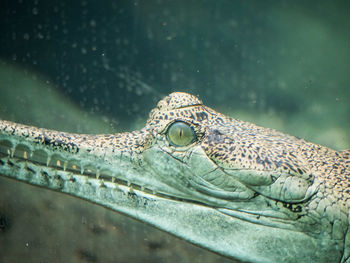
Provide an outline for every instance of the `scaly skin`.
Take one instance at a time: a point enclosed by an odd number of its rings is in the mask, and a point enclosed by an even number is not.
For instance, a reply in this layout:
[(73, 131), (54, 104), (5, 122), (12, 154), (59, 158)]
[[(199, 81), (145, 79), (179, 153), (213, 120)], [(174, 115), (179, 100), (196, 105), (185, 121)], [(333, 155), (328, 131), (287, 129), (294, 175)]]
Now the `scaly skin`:
[[(350, 232), (349, 228), (350, 198), (350, 151), (338, 152), (277, 131), (227, 117), (202, 104), (198, 98), (185, 93), (173, 93), (158, 103), (157, 107), (152, 111), (145, 127), (139, 131), (109, 135), (89, 135), (71, 134), (32, 127), (0, 120), (0, 174), (30, 183), (83, 198), (139, 219), (194, 243), (235, 259), (254, 262), (350, 262)], [(180, 121), (188, 124), (194, 131), (194, 140), (186, 146), (178, 146), (171, 142), (167, 133), (171, 124)]]

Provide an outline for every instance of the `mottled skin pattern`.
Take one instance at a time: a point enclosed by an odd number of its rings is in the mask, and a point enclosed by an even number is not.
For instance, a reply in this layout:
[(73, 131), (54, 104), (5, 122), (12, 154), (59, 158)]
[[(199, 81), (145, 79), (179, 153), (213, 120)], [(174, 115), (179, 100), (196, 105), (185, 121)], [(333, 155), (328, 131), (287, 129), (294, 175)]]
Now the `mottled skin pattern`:
[[(0, 173), (9, 176), (3, 167), (9, 164), (16, 167), (16, 160), (27, 160), (50, 168), (68, 171), (75, 176), (94, 176), (104, 184), (105, 181), (118, 182), (146, 192), (172, 199), (179, 199), (194, 201), (216, 208), (226, 214), (257, 224), (302, 232), (317, 239), (323, 237), (336, 242), (341, 256), (341, 262), (350, 262), (350, 235), (349, 231), (350, 205), (350, 151), (336, 151), (274, 130), (261, 127), (225, 116), (204, 105), (197, 97), (184, 93), (177, 92), (170, 95), (159, 102), (156, 108), (152, 110), (145, 128), (139, 131), (110, 135), (80, 135), (59, 132), (36, 128), (0, 120)], [(167, 132), (171, 124), (177, 121), (187, 123), (195, 132), (195, 140), (189, 145), (180, 147), (171, 144), (167, 137)], [(122, 171), (117, 172), (112, 169), (116, 159), (134, 164), (134, 169), (162, 177), (160, 184), (152, 184), (155, 179), (145, 180), (133, 175), (125, 176)], [(54, 179), (47, 179), (50, 184), (54, 184)], [(58, 184), (64, 182), (59, 177)], [(55, 188), (60, 190), (60, 185)]]

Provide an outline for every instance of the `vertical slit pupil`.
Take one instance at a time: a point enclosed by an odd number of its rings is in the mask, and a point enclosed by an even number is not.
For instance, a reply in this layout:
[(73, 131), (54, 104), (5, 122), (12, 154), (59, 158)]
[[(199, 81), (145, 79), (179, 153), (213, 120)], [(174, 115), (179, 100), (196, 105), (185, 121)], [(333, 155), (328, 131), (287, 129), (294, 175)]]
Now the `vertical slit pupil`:
[(169, 127), (167, 131), (167, 138), (171, 145), (178, 146), (185, 146), (190, 144), (194, 142), (196, 138), (196, 135), (194, 130), (188, 123), (180, 121), (179, 121), (172, 123)]

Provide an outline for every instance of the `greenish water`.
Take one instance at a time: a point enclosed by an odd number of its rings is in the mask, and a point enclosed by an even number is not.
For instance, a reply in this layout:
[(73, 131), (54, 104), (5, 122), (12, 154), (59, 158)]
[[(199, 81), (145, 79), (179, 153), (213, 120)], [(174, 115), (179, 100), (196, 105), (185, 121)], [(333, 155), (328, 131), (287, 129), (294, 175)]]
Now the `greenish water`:
[[(173, 91), (184, 91), (197, 95), (209, 106), (230, 116), (280, 130), (338, 150), (350, 148), (350, 79), (349, 16), (350, 6), (347, 1), (154, 1), (60, 1), (5, 1), (0, 10), (0, 118), (43, 127), (74, 132), (95, 133), (108, 133), (139, 128), (143, 126), (149, 112), (159, 99)], [(0, 262), (15, 262), (26, 257), (28, 262), (137, 262), (224, 262), (221, 257), (189, 245), (123, 217), (118, 218), (103, 209), (47, 191), (0, 179), (0, 218), (4, 218), (7, 227), (0, 228)]]

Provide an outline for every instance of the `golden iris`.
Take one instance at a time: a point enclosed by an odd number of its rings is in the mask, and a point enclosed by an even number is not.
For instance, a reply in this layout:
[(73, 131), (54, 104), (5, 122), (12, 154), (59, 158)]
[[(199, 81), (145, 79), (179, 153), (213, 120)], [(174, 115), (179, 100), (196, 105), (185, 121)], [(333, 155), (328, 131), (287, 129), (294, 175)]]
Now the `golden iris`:
[(194, 129), (188, 124), (184, 122), (180, 121), (171, 124), (167, 131), (167, 138), (169, 142), (173, 145), (178, 146), (185, 146), (190, 144), (195, 141), (196, 137)]

